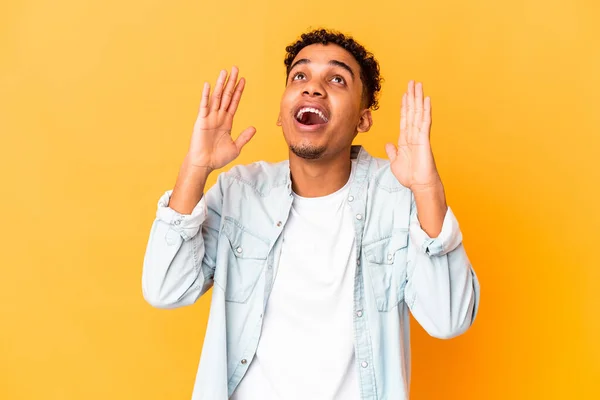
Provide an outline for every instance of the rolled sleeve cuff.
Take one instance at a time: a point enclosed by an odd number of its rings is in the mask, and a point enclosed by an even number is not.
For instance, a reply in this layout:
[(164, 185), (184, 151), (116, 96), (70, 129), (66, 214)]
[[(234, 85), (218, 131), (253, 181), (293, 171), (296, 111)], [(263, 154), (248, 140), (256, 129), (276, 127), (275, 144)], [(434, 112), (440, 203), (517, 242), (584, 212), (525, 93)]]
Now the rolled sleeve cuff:
[(413, 218), (410, 227), (410, 233), (411, 239), (417, 248), (424, 253), (430, 256), (439, 256), (447, 254), (457, 248), (462, 243), (462, 234), (460, 230), (458, 222), (450, 207), (448, 206), (440, 234), (435, 238), (431, 238), (421, 227), (417, 217)]
[(204, 195), (202, 198), (194, 208), (191, 214), (181, 214), (174, 210), (168, 206), (172, 192), (171, 189), (163, 194), (159, 200), (156, 214), (156, 218), (172, 226), (170, 227), (180, 234), (184, 240), (189, 240), (197, 234), (202, 224), (207, 219), (207, 208)]

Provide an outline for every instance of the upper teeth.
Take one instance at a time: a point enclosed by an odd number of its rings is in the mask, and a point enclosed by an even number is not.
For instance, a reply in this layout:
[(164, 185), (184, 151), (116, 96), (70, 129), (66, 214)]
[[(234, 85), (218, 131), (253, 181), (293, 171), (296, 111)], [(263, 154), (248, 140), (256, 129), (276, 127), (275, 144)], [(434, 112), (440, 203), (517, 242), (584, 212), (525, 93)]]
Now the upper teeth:
[(328, 122), (328, 120), (323, 113), (319, 110), (315, 108), (308, 107), (304, 107), (299, 110), (296, 116), (299, 119), (301, 119), (304, 113), (309, 112), (315, 113), (316, 114), (322, 119), (326, 122)]

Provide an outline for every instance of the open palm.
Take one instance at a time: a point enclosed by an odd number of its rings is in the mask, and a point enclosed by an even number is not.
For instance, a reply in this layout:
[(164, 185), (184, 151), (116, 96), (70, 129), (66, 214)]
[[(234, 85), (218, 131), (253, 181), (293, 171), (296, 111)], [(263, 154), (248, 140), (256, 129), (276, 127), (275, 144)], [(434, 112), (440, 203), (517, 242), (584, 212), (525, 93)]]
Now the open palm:
[(202, 98), (187, 157), (189, 162), (194, 166), (207, 168), (211, 170), (223, 167), (233, 160), (239, 155), (242, 148), (252, 137), (256, 131), (254, 127), (248, 127), (234, 141), (231, 135), (233, 120), (242, 95), (245, 84), (244, 78), (238, 79), (238, 69), (233, 67), (228, 80), (226, 70), (221, 71), (216, 83), (214, 92), (210, 95), (210, 85), (205, 83), (202, 94)]
[(415, 191), (429, 188), (439, 183), (440, 179), (435, 163), (430, 142), (431, 114), (431, 101), (429, 97), (423, 98), (423, 85), (410, 80), (407, 92), (402, 97), (400, 133), (398, 141), (398, 147), (390, 143), (386, 144), (386, 152), (391, 162), (391, 170), (401, 184)]

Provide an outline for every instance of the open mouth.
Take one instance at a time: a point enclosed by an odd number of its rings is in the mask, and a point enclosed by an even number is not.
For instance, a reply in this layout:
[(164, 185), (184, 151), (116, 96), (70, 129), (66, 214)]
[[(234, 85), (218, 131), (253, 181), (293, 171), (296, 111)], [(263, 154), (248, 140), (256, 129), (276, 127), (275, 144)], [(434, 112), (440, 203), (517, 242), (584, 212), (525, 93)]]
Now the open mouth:
[(328, 119), (326, 115), (320, 110), (315, 108), (309, 107), (301, 107), (297, 112), (295, 116), (296, 119), (300, 124), (309, 126), (314, 125), (319, 125), (327, 123)]

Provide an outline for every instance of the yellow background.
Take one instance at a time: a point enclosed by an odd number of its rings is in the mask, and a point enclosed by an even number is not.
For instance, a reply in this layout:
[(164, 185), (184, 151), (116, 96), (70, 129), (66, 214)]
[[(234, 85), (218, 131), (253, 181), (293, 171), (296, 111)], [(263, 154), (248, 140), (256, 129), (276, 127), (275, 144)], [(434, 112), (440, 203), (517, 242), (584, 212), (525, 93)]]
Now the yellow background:
[(600, 126), (600, 7), (595, 0), (415, 1), (362, 2), (358, 1), (134, 1), (14, 0), (0, 4), (0, 176), (1, 180), (0, 399), (188, 399), (191, 393), (209, 310), (210, 293), (192, 307), (170, 311), (155, 310), (143, 301), (140, 269), (158, 197), (172, 186), (186, 150), (205, 79), (213, 82), (220, 69), (238, 65), (249, 82), (234, 127), (237, 132), (252, 124), (259, 131), (236, 163), (286, 158), (286, 145), (275, 123), (284, 82), (283, 48), (310, 27), (332, 27), (355, 35), (380, 61), (385, 82), (373, 130), (356, 138), (374, 155), (384, 156), (384, 142), (397, 140), (400, 98), (409, 78), (422, 81), (434, 107), (432, 142), (449, 200), (462, 225), (466, 246), (483, 288), (477, 323), (463, 336), (447, 342), (430, 338), (414, 323), (412, 399), (600, 399), (600, 265), (598, 261)]

